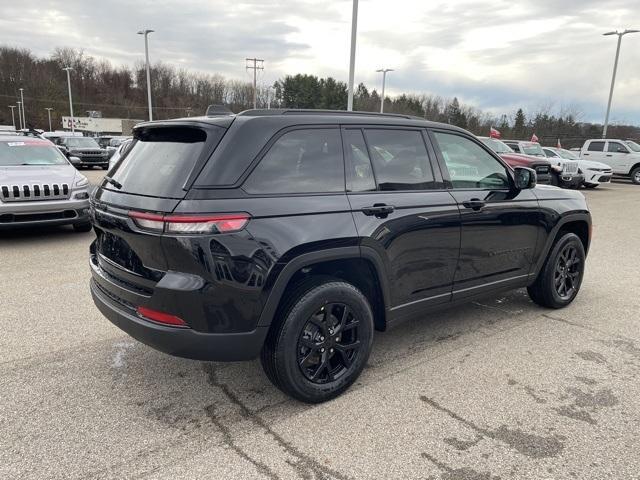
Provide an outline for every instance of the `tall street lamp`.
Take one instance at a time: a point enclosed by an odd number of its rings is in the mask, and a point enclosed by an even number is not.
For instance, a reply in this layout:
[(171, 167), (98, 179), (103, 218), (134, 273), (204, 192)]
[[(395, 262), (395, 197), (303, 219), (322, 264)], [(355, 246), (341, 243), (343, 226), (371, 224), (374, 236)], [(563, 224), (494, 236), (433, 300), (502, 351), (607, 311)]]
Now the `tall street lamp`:
[(383, 113), (384, 111), (385, 88), (386, 80), (386, 76), (387, 72), (395, 71), (392, 69), (379, 69), (375, 71), (383, 74), (382, 87), (381, 98), (380, 113)]
[(69, 104), (71, 120), (71, 130), (73, 134), (75, 131), (74, 122), (75, 124), (73, 109), (72, 98), (70, 78), (70, 71), (74, 71), (72, 67), (64, 67), (63, 70), (66, 71), (68, 84), (68, 88)]
[(350, 65), (349, 72), (348, 95), (348, 102), (347, 111), (353, 111), (354, 86), (354, 78), (355, 62), (356, 48), (357, 26), (358, 0), (353, 0), (352, 20), (351, 35)]
[(616, 35), (618, 36), (617, 47), (611, 84), (605, 120), (602, 138), (606, 138), (607, 134), (611, 106), (615, 82), (620, 51), (622, 38), (625, 34), (636, 33), (640, 32), (640, 30), (626, 29), (622, 31), (617, 31), (619, 30), (609, 32), (602, 34), (605, 36)]
[(17, 107), (14, 105), (10, 105), (8, 106), (11, 110), (12, 122), (14, 130), (16, 129), (15, 118), (14, 113), (14, 109)]
[(16, 101), (16, 103), (18, 107), (18, 113), (20, 130), (24, 129), (23, 128), (22, 117), (22, 102), (20, 101)]
[(22, 122), (23, 128), (27, 129), (26, 124), (26, 117), (25, 113), (26, 107), (25, 109), (23, 94), (24, 88), (19, 88), (21, 100), (22, 110)]
[(44, 109), (47, 110), (48, 114), (49, 130), (50, 131), (52, 131), (51, 116), (51, 111), (54, 109), (52, 108), (48, 107)]
[(141, 35), (144, 35), (145, 45), (146, 72), (147, 86), (148, 99), (149, 121), (153, 121), (152, 104), (151, 90), (150, 69), (149, 57), (148, 46), (148, 34), (154, 32), (154, 30), (149, 29), (146, 29), (136, 32)]

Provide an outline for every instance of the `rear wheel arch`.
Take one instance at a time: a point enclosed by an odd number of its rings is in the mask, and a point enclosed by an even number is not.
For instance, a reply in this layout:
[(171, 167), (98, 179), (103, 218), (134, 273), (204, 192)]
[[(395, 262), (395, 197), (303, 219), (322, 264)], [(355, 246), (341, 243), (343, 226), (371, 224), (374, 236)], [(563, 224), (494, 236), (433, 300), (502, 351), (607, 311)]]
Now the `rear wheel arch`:
[(271, 291), (258, 323), (259, 326), (273, 326), (278, 320), (279, 312), (284, 305), (289, 294), (305, 284), (314, 285), (314, 279), (326, 279), (341, 280), (351, 284), (355, 287), (366, 297), (370, 304), (374, 315), (375, 328), (382, 331), (386, 329), (386, 318), (385, 314), (388, 303), (388, 288), (384, 273), (380, 271), (381, 263), (374, 260), (369, 256), (361, 255), (359, 246), (341, 248), (301, 255), (287, 264), (278, 276)]

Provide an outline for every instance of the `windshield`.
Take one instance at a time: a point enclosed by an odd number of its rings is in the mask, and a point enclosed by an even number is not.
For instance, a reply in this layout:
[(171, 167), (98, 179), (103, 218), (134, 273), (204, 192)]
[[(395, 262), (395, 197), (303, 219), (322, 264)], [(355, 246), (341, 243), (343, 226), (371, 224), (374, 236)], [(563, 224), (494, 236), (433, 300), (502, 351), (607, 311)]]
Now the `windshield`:
[(536, 143), (521, 143), (520, 145), (522, 150), (524, 154), (529, 155), (535, 156), (546, 157), (540, 145)]
[(574, 160), (580, 160), (580, 157), (573, 152), (563, 149), (558, 149), (557, 152), (563, 159)]
[(60, 153), (58, 149), (51, 144), (39, 141), (37, 142), (27, 140), (23, 141), (0, 141), (0, 166), (35, 165), (64, 165), (68, 163), (65, 157)]
[(64, 142), (67, 147), (72, 148), (92, 148), (99, 149), (100, 147), (98, 143), (92, 138), (86, 137), (81, 137), (83, 138), (77, 137), (79, 138), (67, 138)]
[(640, 145), (637, 143), (633, 141), (626, 141), (624, 142), (632, 151), (636, 152), (640, 152)]
[(513, 151), (508, 145), (501, 141), (493, 138), (482, 138), (481, 141), (495, 152), (499, 154), (504, 153), (513, 153)]

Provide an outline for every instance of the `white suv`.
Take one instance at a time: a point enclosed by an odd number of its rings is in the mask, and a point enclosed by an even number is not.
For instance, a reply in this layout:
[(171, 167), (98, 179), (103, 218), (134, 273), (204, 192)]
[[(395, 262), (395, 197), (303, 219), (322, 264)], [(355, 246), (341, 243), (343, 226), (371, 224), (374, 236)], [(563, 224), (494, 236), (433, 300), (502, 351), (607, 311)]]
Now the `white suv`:
[(634, 184), (640, 184), (640, 145), (632, 141), (616, 139), (590, 139), (585, 142), (581, 150), (581, 157), (585, 160), (601, 162), (611, 166), (614, 174), (629, 176)]
[(550, 160), (559, 160), (561, 159), (577, 161), (580, 172), (584, 175), (584, 187), (589, 188), (594, 188), (603, 183), (610, 183), (612, 176), (612, 168), (608, 165), (604, 163), (581, 159), (576, 152), (560, 148), (550, 147), (543, 147), (544, 152)]

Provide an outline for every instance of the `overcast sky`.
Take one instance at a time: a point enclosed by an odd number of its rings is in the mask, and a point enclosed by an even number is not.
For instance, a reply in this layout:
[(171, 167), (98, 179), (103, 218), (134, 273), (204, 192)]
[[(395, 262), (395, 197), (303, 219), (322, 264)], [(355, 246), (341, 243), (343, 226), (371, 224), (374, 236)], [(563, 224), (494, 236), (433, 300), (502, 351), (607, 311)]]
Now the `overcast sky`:
[[(623, 27), (640, 29), (640, 2), (636, 0), (391, 0), (360, 0), (355, 82), (379, 88), (380, 77), (374, 70), (383, 67), (397, 69), (388, 75), (388, 92), (392, 95), (402, 92), (433, 93), (447, 97), (458, 96), (461, 100), (491, 112), (512, 114), (519, 105), (528, 110), (572, 108), (583, 112), (582, 120), (603, 122), (617, 39), (600, 34)], [(270, 83), (286, 74), (311, 73), (347, 81), (352, 0), (265, 0), (261, 1), (181, 0), (49, 0), (0, 1), (0, 43), (28, 48), (38, 55), (49, 55), (56, 46), (78, 47), (93, 56), (131, 65), (143, 58), (143, 39), (135, 33), (143, 27), (157, 30), (150, 37), (151, 62), (160, 60), (177, 66), (224, 75), (231, 78), (249, 79), (243, 58), (256, 56), (266, 60), (261, 82)], [(612, 113), (613, 121), (640, 124), (640, 34), (624, 36)]]

